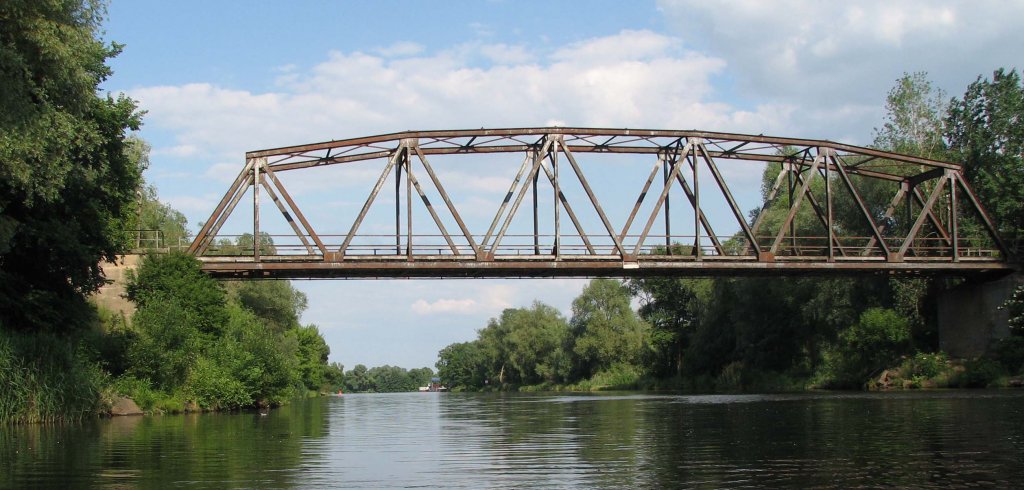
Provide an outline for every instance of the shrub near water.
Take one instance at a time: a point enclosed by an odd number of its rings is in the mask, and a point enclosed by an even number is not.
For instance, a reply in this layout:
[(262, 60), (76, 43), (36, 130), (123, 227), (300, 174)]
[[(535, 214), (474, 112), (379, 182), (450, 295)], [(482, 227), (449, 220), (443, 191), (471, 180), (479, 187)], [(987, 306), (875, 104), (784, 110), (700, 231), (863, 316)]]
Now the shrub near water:
[[(227, 295), (221, 285), (202, 273), (195, 259), (179, 253), (147, 257), (127, 287), (128, 295), (140, 305), (134, 321), (137, 338), (129, 348), (127, 376), (115, 384), (121, 394), (142, 397), (144, 409), (180, 411), (185, 399), (194, 401), (203, 409), (233, 409), (255, 405), (280, 404), (296, 392), (296, 388), (305, 384), (318, 386), (322, 379), (304, 379), (303, 375), (322, 378), (325, 369), (315, 369), (313, 364), (325, 364), (328, 350), (315, 327), (298, 327), (298, 311), (292, 312), (292, 320), (285, 323), (268, 321), (269, 314), (261, 315)], [(300, 341), (320, 347), (300, 350)], [(276, 307), (268, 311), (275, 317), (283, 317)], [(303, 335), (288, 334), (296, 328), (304, 328)], [(304, 355), (316, 359), (298, 359)], [(300, 371), (300, 362), (306, 369)]]
[(837, 343), (834, 347), (825, 352), (825, 378), (824, 385), (834, 387), (859, 387), (869, 378), (894, 363), (909, 347), (910, 339), (910, 330), (907, 320), (891, 309), (870, 308), (860, 315), (858, 322), (841, 332)]

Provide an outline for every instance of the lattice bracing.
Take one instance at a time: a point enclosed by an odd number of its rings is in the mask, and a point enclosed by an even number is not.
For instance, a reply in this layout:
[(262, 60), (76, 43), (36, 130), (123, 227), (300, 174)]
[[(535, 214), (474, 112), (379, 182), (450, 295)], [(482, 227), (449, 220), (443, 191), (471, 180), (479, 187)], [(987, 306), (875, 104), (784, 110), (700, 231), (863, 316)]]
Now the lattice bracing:
[[(826, 141), (691, 131), (564, 128), (537, 128), (407, 132), (249, 152), (237, 177), (189, 248), (214, 275), (257, 277), (466, 277), (683, 275), (833, 273), (989, 273), (1009, 270), (1007, 248), (965, 178), (959, 165)], [(363, 202), (349, 222), (311, 223), (285, 184), (284, 177), (319, 168), (357, 165), (377, 176), (365, 189), (344, 194)], [(460, 201), (451, 194), (457, 173), (444, 171), (455, 162), (506, 169), (508, 190), (488, 203)], [(246, 195), (251, 201), (251, 224), (244, 227), (248, 243), (221, 232)], [(628, 159), (614, 171), (630, 177), (611, 184), (596, 160), (604, 155)], [(745, 214), (736, 195), (761, 197), (756, 212)], [(779, 170), (776, 178), (755, 189), (766, 166)], [(269, 212), (283, 224), (270, 231), (265, 223)], [(489, 207), (486, 218), (481, 218), (481, 207)]]

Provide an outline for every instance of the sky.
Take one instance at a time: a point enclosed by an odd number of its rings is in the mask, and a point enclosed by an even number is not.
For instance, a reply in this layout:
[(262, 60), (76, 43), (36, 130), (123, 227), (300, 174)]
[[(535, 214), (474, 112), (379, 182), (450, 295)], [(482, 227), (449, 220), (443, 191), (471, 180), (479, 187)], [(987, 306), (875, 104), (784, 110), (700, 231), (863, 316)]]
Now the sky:
[[(193, 231), (206, 220), (243, 164), (245, 151), (408, 130), (552, 126), (689, 129), (822, 139), (866, 146), (884, 121), (886, 94), (903, 73), (926, 72), (936, 88), (959, 97), (970, 82), (1000, 67), (1019, 67), (1024, 2), (980, 1), (781, 1), (735, 0), (594, 1), (358, 2), (297, 0), (288, 2), (111, 0), (103, 38), (126, 46), (110, 63), (115, 73), (101, 89), (131, 96), (146, 113), (140, 134), (153, 148), (146, 177), (161, 199), (186, 214)], [(346, 365), (433, 367), (439, 349), (451, 343), (467, 341), (504, 309), (543, 301), (571, 316), (571, 303), (587, 281), (567, 279), (516, 280), (406, 280), (294, 281), (310, 300), (302, 322), (317, 324), (331, 348), (331, 361)], [(375, 174), (352, 168), (286, 180), (286, 186), (314, 223), (329, 221), (361, 205)], [(450, 191), (467, 208), (488, 208), (469, 222), (485, 220), (516, 169), (497, 165), (449, 171)], [(760, 170), (744, 167), (730, 172), (742, 209), (756, 207)], [(594, 179), (595, 191), (617, 185), (611, 171)]]

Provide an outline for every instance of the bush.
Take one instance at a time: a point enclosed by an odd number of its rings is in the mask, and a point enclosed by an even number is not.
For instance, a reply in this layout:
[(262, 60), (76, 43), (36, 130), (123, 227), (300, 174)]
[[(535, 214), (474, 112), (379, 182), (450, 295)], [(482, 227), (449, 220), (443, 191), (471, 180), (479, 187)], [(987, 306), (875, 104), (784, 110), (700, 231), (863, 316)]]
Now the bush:
[(157, 414), (174, 413), (181, 413), (185, 407), (185, 397), (179, 390), (170, 393), (157, 390), (153, 388), (148, 380), (141, 379), (126, 375), (115, 379), (109, 388), (114, 394), (132, 399), (145, 412)]
[(919, 352), (905, 361), (900, 369), (901, 374), (904, 378), (915, 379), (929, 379), (934, 378), (949, 369), (948, 361), (948, 357), (944, 352), (930, 353)]
[(964, 369), (954, 381), (955, 386), (966, 388), (982, 388), (987, 387), (1004, 374), (1002, 367), (999, 363), (993, 360), (985, 358), (978, 358), (964, 363)]
[(1024, 374), (1024, 336), (1012, 336), (998, 341), (995, 346), (994, 351), (995, 358), (1003, 367), (1008, 372), (1012, 374)]
[(907, 320), (892, 309), (872, 308), (862, 313), (857, 323), (840, 333), (838, 343), (823, 354), (823, 385), (842, 388), (862, 387), (868, 379), (894, 363), (910, 346), (911, 333)]
[(251, 406), (255, 400), (243, 382), (233, 377), (226, 367), (218, 364), (213, 360), (200, 358), (191, 372), (185, 386), (185, 392), (202, 407), (214, 410), (223, 409), (235, 409), (245, 406)]

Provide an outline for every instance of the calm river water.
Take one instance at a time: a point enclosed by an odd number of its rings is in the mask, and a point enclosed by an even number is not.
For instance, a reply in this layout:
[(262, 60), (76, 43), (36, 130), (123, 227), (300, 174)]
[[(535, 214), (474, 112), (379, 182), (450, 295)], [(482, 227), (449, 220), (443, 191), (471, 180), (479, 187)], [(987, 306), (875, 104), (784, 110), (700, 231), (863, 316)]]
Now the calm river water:
[(262, 416), (256, 413), (137, 417), (93, 421), (70, 427), (25, 426), (0, 428), (0, 487), (188, 488), (383, 487), (513, 488), (536, 487), (628, 488), (703, 487), (723, 488), (828, 487), (1024, 487), (1024, 392), (977, 391), (868, 394), (732, 395), (693, 396), (653, 395), (392, 394), (343, 396), (302, 401)]

